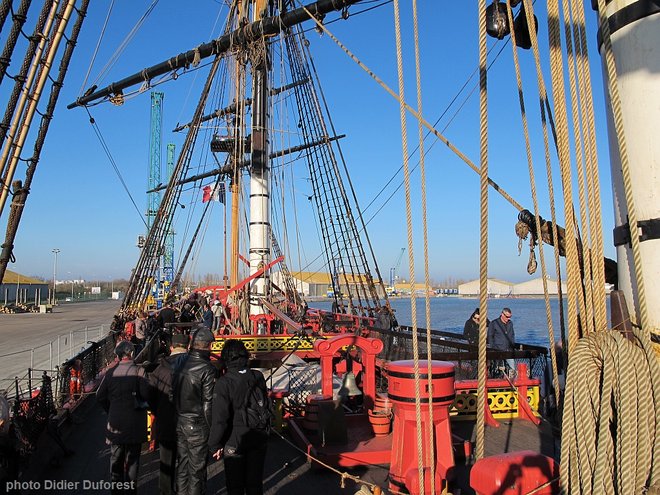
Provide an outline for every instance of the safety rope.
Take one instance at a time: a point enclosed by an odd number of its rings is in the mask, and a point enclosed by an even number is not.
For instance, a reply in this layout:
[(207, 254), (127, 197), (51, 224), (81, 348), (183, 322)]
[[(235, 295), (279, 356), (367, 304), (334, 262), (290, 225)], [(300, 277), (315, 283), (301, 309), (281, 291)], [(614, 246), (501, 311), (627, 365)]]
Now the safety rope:
[(618, 82), (613, 50), (611, 42), (609, 20), (607, 16), (605, 0), (598, 0), (599, 23), (603, 41), (605, 65), (607, 70), (607, 79), (612, 111), (613, 119), (618, 145), (618, 149), (621, 165), (625, 197), (632, 250), (635, 280), (637, 289), (640, 325), (643, 330), (650, 331), (650, 327), (641, 258), (636, 208), (632, 188), (632, 184), (625, 132), (624, 132), (622, 111), (618, 88)]
[[(396, 46), (399, 100), (404, 176), (406, 212), (410, 287), (411, 293), (410, 302), (411, 308), (413, 356), (414, 373), (417, 453), (418, 465), (424, 459), (423, 448), (420, 387), (419, 376), (419, 354), (417, 328), (417, 314), (415, 290), (415, 272), (411, 191), (408, 155), (406, 113), (402, 49), (399, 0), (394, 0), (394, 14)], [(418, 469), (420, 493), (425, 493), (424, 469)], [(395, 454), (400, 457), (405, 454), (401, 451)]]
[(485, 407), (487, 403), (486, 390), (486, 372), (487, 364), (486, 357), (487, 335), (486, 316), (488, 312), (488, 141), (487, 126), (488, 122), (487, 71), (486, 10), (486, 0), (479, 0), (478, 5), (479, 18), (478, 25), (479, 53), (480, 121), (480, 245), (479, 257), (480, 277), (480, 314), (485, 316), (480, 318), (478, 350), (478, 367), (476, 443), (476, 459), (484, 458), (485, 450)]
[[(519, 63), (515, 30), (511, 30), (513, 58), (518, 90), (520, 108), (528, 167), (534, 210), (537, 214), (535, 216), (536, 232), (540, 234), (541, 228), (537, 191), (528, 125), (525, 107), (521, 73)], [(551, 362), (556, 400), (559, 404), (560, 396), (560, 391), (556, 358), (554, 349), (555, 339), (548, 287), (548, 277), (545, 259), (543, 242), (539, 241), (539, 253), (541, 264), (542, 281), (546, 314), (546, 320), (548, 327), (549, 346), (551, 350)], [(513, 15), (511, 7), (511, 0), (507, 0), (507, 13), (510, 27), (514, 25)], [(538, 40), (534, 29), (529, 29), (532, 46), (536, 45), (536, 49), (538, 52)], [(539, 59), (535, 57), (537, 75), (541, 73)], [(558, 252), (558, 242), (554, 242), (554, 249)]]
[[(419, 155), (421, 192), (424, 262), (425, 288), (426, 345), (427, 355), (427, 392), (429, 397), (434, 397), (433, 384), (433, 377), (431, 325), (430, 291), (431, 285), (429, 268), (428, 239), (428, 224), (424, 143), (424, 128), (418, 120)], [(417, 0), (412, 0), (416, 76), (417, 98), (417, 109), (420, 115), (423, 115), (422, 105), (421, 76)], [(426, 437), (428, 446), (435, 446), (434, 404), (432, 400), (427, 400), (428, 416)], [(430, 473), (430, 493), (436, 493), (435, 482), (436, 463), (435, 458), (435, 448), (427, 448), (427, 463)]]
[(560, 472), (563, 490), (568, 493), (641, 493), (660, 488), (660, 418), (657, 413), (660, 408), (660, 364), (655, 356), (648, 332), (633, 328), (631, 341), (616, 331), (593, 333), (579, 342), (573, 350), (567, 376), (566, 386)]
[(318, 464), (340, 476), (340, 487), (344, 490), (346, 479), (350, 480), (357, 484), (368, 487), (374, 495), (378, 495), (382, 493), (382, 489), (376, 484), (363, 480), (358, 476), (349, 474), (349, 473), (340, 471), (332, 466), (327, 464), (300, 448), (276, 430), (270, 430), (277, 436), (297, 451), (301, 453), (310, 461)]

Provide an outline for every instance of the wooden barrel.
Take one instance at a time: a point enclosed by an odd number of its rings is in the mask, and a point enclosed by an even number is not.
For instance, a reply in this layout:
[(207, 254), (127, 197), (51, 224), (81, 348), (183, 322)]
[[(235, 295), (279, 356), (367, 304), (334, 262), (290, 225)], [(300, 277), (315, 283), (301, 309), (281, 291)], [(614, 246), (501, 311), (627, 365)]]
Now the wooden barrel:
[(389, 434), (391, 430), (391, 421), (392, 417), (391, 413), (386, 413), (383, 411), (369, 410), (368, 413), (369, 419), (375, 436), (384, 436)]

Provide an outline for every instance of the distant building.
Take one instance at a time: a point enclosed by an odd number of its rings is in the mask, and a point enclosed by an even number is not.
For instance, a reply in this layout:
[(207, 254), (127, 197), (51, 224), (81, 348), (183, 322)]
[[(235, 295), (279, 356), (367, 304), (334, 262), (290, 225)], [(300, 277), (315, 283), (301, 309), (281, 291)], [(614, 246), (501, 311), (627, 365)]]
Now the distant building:
[[(397, 294), (411, 295), (411, 284), (408, 282), (400, 282), (395, 284), (394, 288)], [(424, 295), (426, 292), (426, 283), (414, 283), (414, 289), (415, 293), (419, 295)], [(434, 289), (430, 288), (431, 292)]]
[[(513, 295), (526, 296), (535, 296), (544, 294), (543, 281), (542, 276), (534, 279), (519, 283), (513, 286)], [(551, 295), (558, 295), (558, 290), (557, 281), (549, 278), (546, 279), (548, 292)], [(562, 294), (566, 294), (567, 290), (566, 283), (562, 282), (561, 288)]]
[[(513, 283), (497, 279), (487, 279), (487, 289), (488, 295), (500, 297), (501, 296), (510, 296), (513, 292)], [(480, 280), (478, 279), (458, 285), (458, 294), (462, 296), (478, 296), (480, 293)]]
[(36, 304), (47, 303), (49, 296), (49, 283), (32, 277), (25, 276), (10, 270), (6, 270), (2, 284), (0, 284), (0, 304), (4, 304), (15, 303)]
[[(332, 279), (330, 273), (320, 272), (311, 272), (304, 271), (300, 272), (291, 272), (296, 288), (301, 295), (315, 297), (332, 295)], [(362, 285), (366, 285), (367, 281), (366, 276), (358, 274), (354, 275), (348, 274), (339, 274), (337, 276), (340, 289), (344, 294), (348, 293), (348, 287), (353, 287), (353, 292), (355, 292), (355, 286)], [(271, 273), (271, 279), (274, 284), (284, 290), (285, 288), (284, 277), (281, 271)], [(377, 293), (382, 296), (380, 286), (376, 285)]]
[[(325, 296), (331, 284), (331, 278), (328, 273), (316, 272), (291, 272), (297, 291), (304, 296)], [(271, 274), (271, 278), (272, 282), (283, 290), (286, 288), (283, 273), (279, 271)]]
[[(510, 282), (495, 279), (488, 279), (488, 295), (497, 297), (518, 296), (541, 296), (544, 294), (543, 281), (541, 277), (515, 284)], [(479, 279), (459, 285), (458, 289), (459, 295), (466, 296), (479, 296)], [(547, 277), (547, 287), (549, 295), (558, 295), (557, 281)], [(562, 293), (566, 295), (566, 283), (562, 281)]]

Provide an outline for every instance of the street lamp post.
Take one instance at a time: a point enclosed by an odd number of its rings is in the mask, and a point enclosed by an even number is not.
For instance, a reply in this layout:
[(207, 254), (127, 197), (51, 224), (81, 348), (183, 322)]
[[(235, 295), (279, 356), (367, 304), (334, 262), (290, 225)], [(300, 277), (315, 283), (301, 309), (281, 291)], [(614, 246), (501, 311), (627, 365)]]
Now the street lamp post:
[(53, 280), (53, 285), (52, 304), (55, 305), (56, 303), (56, 298), (55, 294), (56, 286), (57, 260), (57, 258), (59, 251), (60, 253), (60, 249), (56, 248), (51, 251), (54, 255), (54, 259)]

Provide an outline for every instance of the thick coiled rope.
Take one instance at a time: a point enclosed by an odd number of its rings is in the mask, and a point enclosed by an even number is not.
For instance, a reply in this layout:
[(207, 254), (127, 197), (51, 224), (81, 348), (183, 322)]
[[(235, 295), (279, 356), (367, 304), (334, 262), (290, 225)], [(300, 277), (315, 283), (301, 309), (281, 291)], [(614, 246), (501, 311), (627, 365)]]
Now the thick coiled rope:
[(595, 332), (580, 340), (572, 352), (567, 377), (564, 407), (561, 462), (560, 466), (562, 490), (572, 494), (610, 493), (627, 494), (652, 493), (660, 488), (660, 419), (658, 415), (660, 408), (660, 364), (655, 356), (648, 333), (642, 330), (633, 329), (630, 341), (619, 332), (611, 331)]

